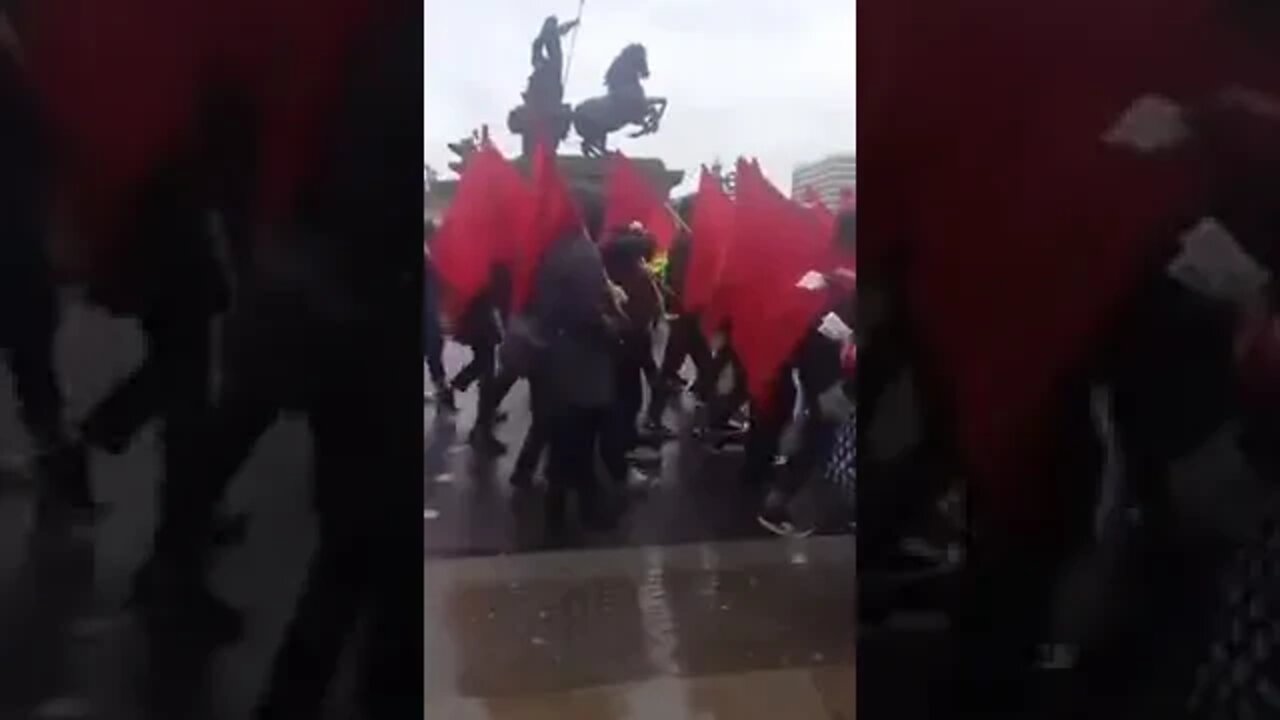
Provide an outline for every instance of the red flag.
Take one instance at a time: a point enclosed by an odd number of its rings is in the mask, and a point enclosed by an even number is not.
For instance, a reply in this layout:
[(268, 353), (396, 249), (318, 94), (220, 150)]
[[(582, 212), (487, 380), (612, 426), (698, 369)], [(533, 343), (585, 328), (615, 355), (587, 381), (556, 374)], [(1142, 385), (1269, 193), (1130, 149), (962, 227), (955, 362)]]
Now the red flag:
[(495, 264), (511, 258), (513, 244), (525, 230), (530, 193), (518, 171), (490, 145), (484, 145), (468, 159), (458, 184), (457, 194), (432, 242), (432, 255), (445, 288), (444, 307), (450, 318), (456, 323), (475, 297), (487, 287)]
[[(1038, 528), (1055, 510), (1038, 482), (1056, 462), (1061, 393), (1071, 377), (1081, 372), (1142, 276), (1173, 244), (1177, 225), (1204, 212), (1203, 179), (1211, 175), (1194, 143), (1150, 154), (1104, 142), (1103, 135), (1142, 97), (1152, 93), (1193, 108), (1245, 76), (1274, 91), (1279, 73), (1274, 59), (1244, 59), (1249, 44), (1224, 26), (1231, 14), (1209, 0), (1144, 1), (1117, 4), (1094, 0), (1027, 5), (1004, 0), (980, 0), (942, 9), (929, 3), (873, 0), (862, 7), (865, 34), (876, 39), (861, 65), (859, 163), (869, 201), (860, 210), (859, 262), (895, 256), (901, 261), (927, 359), (938, 368), (953, 415), (949, 420), (975, 489), (1002, 510), (1007, 521)], [(982, 118), (957, 112), (958, 107), (984, 107)], [(960, 125), (937, 126), (938, 117), (956, 118)]]
[(568, 233), (582, 228), (582, 221), (566, 182), (557, 168), (553, 154), (543, 146), (539, 146), (533, 157), (532, 181), (533, 185), (527, 232), (521, 234), (522, 245), (513, 269), (513, 298), (515, 311), (522, 310), (531, 298), (534, 278), (538, 265), (546, 251), (556, 241)]
[(694, 202), (692, 222), (692, 242), (683, 295), (684, 306), (691, 312), (701, 311), (712, 298), (719, 280), (720, 273), (733, 236), (734, 228), (734, 202), (724, 191), (719, 179), (703, 166), (698, 189)]
[(803, 204), (809, 208), (816, 216), (824, 229), (829, 234), (833, 232), (835, 227), (835, 215), (828, 209), (812, 186), (807, 186), (803, 194)]
[(632, 222), (640, 222), (654, 238), (660, 252), (669, 251), (678, 229), (670, 209), (648, 179), (639, 170), (632, 161), (617, 151), (610, 156), (606, 173), (604, 230), (607, 238), (611, 231), (629, 226)]
[(120, 255), (115, 245), (133, 239), (124, 226), (139, 188), (179, 153), (189, 150), (203, 129), (194, 124), (210, 82), (215, 82), (259, 105), (257, 210), (272, 220), (293, 207), (292, 197), (324, 142), (323, 132), (346, 80), (345, 65), (356, 40), (366, 33), (372, 11), (389, 7), (359, 0), (284, 0), (208, 2), (204, 0), (125, 0), (109, 3), (71, 0), (30, 4), (25, 59), (55, 135), (65, 152), (58, 179), (77, 224), (76, 247), (67, 249), (85, 270), (100, 278)]
[(774, 387), (780, 372), (828, 301), (826, 293), (796, 286), (807, 271), (827, 272), (832, 264), (831, 235), (813, 212), (787, 199), (765, 179), (756, 163), (738, 163), (736, 237), (726, 268), (724, 309), (731, 326), (731, 341), (747, 375), (748, 389), (754, 401), (763, 407), (771, 406)]

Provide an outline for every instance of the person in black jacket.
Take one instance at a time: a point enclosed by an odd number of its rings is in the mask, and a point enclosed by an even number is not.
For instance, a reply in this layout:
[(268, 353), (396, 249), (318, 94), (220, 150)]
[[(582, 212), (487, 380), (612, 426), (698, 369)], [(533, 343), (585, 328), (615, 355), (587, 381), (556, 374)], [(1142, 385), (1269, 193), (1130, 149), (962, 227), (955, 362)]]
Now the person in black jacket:
[[(479, 385), (480, 400), (477, 406), (488, 407), (488, 398), (493, 393), (497, 370), (497, 347), (501, 343), (503, 331), (500, 318), (500, 297), (503, 291), (500, 274), (495, 271), (488, 287), (470, 303), (459, 322), (454, 338), (472, 349), (473, 359), (456, 374), (450, 385), (453, 392), (464, 392), (474, 383)], [(506, 447), (493, 435), (492, 417), (485, 412), (478, 416), (469, 438), (473, 448), (487, 455), (500, 455), (506, 452)]]
[[(683, 291), (694, 240), (689, 232), (681, 232), (675, 239), (669, 259), (668, 284), (668, 310), (672, 317), (668, 327), (668, 337), (664, 350), (657, 381), (653, 384), (653, 391), (646, 416), (645, 434), (653, 438), (668, 439), (674, 438), (674, 432), (663, 423), (663, 417), (673, 395), (684, 386), (680, 373), (687, 359), (693, 360), (696, 372), (693, 386), (704, 395), (700, 399), (705, 401), (708, 384), (703, 378), (711, 373), (712, 356), (700, 326), (700, 319), (696, 313), (690, 312), (683, 306)], [(691, 213), (691, 202), (686, 202), (681, 208), (681, 216), (687, 218)]]
[(625, 482), (628, 476), (626, 457), (638, 444), (637, 422), (643, 403), (644, 381), (654, 373), (652, 332), (662, 314), (660, 292), (647, 266), (657, 249), (653, 237), (640, 228), (630, 228), (616, 234), (600, 251), (610, 281), (623, 291), (621, 337), (616, 352), (614, 413), (602, 450), (606, 468), (615, 481)]

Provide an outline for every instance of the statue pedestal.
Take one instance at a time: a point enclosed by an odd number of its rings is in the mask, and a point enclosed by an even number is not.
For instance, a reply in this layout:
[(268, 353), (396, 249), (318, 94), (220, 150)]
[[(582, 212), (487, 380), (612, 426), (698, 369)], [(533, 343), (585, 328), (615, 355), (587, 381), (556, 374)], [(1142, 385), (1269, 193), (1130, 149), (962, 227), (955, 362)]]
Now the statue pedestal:
[[(608, 158), (593, 158), (561, 155), (556, 158), (557, 166), (572, 190), (600, 195), (604, 195)], [(683, 181), (685, 175), (684, 171), (668, 169), (662, 160), (655, 158), (629, 158), (642, 174), (649, 179), (655, 189), (662, 198), (669, 199), (671, 191)], [(521, 158), (515, 163), (527, 177), (531, 167), (529, 158)]]
[[(603, 196), (608, 162), (608, 158), (590, 158), (560, 155), (556, 159), (558, 167), (571, 189)], [(663, 161), (655, 158), (630, 158), (643, 175), (649, 178), (660, 197), (670, 200), (670, 192), (684, 180), (684, 171), (667, 169)], [(424, 197), (426, 219), (436, 222), (441, 222), (456, 193), (458, 182), (457, 178), (434, 182)], [(528, 157), (515, 160), (516, 167), (527, 177), (530, 173), (531, 167)]]

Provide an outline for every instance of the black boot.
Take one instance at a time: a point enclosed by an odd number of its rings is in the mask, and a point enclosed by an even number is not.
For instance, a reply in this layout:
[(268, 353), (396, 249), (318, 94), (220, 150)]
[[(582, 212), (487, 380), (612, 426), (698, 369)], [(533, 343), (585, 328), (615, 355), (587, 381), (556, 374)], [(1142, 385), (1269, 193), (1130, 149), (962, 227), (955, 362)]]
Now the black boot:
[(469, 435), (469, 442), (476, 451), (488, 457), (499, 457), (503, 455), (507, 452), (506, 446), (494, 436), (491, 430), (487, 430), (480, 428), (474, 428)]
[(215, 645), (235, 644), (242, 637), (244, 628), (243, 613), (215, 594), (203, 581), (203, 569), (185, 568), (175, 571), (152, 558), (145, 562), (134, 575), (131, 593), (125, 604), (141, 614), (151, 627), (164, 631), (172, 630), (189, 633), (196, 628), (205, 640)]
[(448, 412), (453, 413), (458, 413), (458, 408), (454, 389), (450, 385), (446, 385), (437, 392), (436, 399), (437, 405)]
[(36, 471), (40, 486), (37, 510), (38, 521), (43, 524), (65, 520), (74, 524), (93, 524), (100, 519), (106, 508), (94, 499), (89, 476), (87, 453), (84, 446), (61, 441), (38, 457)]

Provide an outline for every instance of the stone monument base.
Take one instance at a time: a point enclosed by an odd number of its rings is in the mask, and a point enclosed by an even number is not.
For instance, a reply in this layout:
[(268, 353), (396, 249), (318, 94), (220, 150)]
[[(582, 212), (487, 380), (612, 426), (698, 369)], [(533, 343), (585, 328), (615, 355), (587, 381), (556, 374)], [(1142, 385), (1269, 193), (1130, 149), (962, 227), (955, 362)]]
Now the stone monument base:
[[(558, 168), (571, 188), (577, 191), (603, 195), (605, 186), (608, 158), (588, 158), (580, 156), (558, 155), (556, 159)], [(685, 176), (684, 171), (668, 169), (662, 160), (655, 158), (629, 158), (641, 173), (648, 178), (663, 199), (669, 199), (671, 191), (682, 182)], [(517, 166), (527, 177), (530, 171), (530, 159), (521, 158), (515, 161)]]
[[(557, 165), (571, 189), (603, 196), (608, 158), (587, 158), (579, 156), (558, 155), (556, 159)], [(640, 172), (649, 179), (662, 198), (670, 199), (670, 192), (684, 180), (684, 171), (667, 169), (663, 161), (655, 158), (630, 158)], [(441, 221), (457, 190), (458, 179), (447, 179), (432, 183), (425, 197), (425, 214), (427, 219), (437, 223)], [(529, 158), (520, 158), (514, 161), (518, 169), (528, 178), (530, 171)]]

